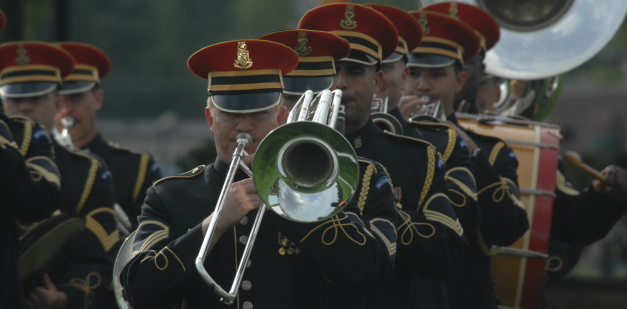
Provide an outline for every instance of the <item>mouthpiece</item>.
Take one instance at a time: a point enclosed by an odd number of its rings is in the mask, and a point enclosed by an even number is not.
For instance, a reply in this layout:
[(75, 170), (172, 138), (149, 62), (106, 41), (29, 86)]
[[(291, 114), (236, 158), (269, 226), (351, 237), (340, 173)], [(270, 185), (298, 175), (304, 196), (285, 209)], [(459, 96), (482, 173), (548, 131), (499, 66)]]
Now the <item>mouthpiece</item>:
[(252, 137), (249, 133), (245, 133), (241, 132), (243, 133), (238, 133), (235, 138), (235, 139), (238, 144), (240, 143), (244, 143), (244, 149), (248, 148), (252, 143)]

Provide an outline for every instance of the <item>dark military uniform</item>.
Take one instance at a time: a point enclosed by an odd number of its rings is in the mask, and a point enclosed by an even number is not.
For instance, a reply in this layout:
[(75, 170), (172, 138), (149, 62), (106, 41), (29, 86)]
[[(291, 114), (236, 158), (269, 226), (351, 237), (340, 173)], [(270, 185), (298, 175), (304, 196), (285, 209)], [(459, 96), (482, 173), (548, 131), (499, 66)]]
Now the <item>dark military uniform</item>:
[[(52, 159), (52, 144), (48, 136), (41, 126), (25, 118), (19, 117), (8, 118), (0, 112), (0, 169), (0, 194), (3, 198), (2, 205), (0, 209), (0, 263), (2, 270), (2, 274), (0, 282), (0, 308), (25, 308), (25, 297), (20, 280), (17, 258), (19, 230), (20, 224), (16, 221), (27, 222), (35, 222), (49, 217), (55, 209), (60, 208), (61, 200), (59, 181), (59, 173)], [(16, 143), (16, 138), (20, 138), (22, 147)]]
[[(491, 246), (509, 246), (525, 234), (529, 226), (528, 218), (520, 200), (517, 181), (517, 172), (518, 162), (511, 148), (503, 140), (466, 131), (469, 136), (477, 145), (480, 151), (472, 160), (475, 170), (475, 178), (477, 186), (478, 198), (481, 211), (482, 223), (476, 237), (469, 239), (470, 247), (461, 269), (447, 283), (451, 308), (467, 308), (469, 304), (473, 304), (473, 308), (497, 308), (497, 301), (494, 295), (494, 283), (492, 279), (490, 262), (492, 254), (490, 250)], [(448, 120), (458, 125), (455, 115), (450, 115)]]
[[(476, 185), (473, 175), (474, 171), (467, 145), (450, 126), (440, 123), (429, 123), (405, 120), (398, 108), (388, 112), (400, 121), (405, 135), (430, 142), (442, 156), (447, 169), (446, 180), (449, 187), (448, 194), (451, 203), (468, 239), (474, 239), (481, 222), (481, 216), (477, 200)], [(448, 308), (448, 298), (446, 294), (446, 288), (442, 282), (418, 280), (413, 285), (414, 302), (423, 308)], [(428, 295), (439, 294), (441, 297), (428, 297)], [(469, 253), (465, 254), (464, 260), (469, 259)]]
[(98, 133), (94, 139), (83, 148), (95, 154), (104, 160), (113, 176), (113, 181), (115, 189), (115, 199), (125, 212), (129, 218), (134, 230), (138, 227), (137, 218), (141, 212), (141, 207), (144, 203), (147, 189), (151, 186), (153, 182), (161, 178), (161, 171), (159, 166), (147, 152), (136, 151), (121, 147), (111, 142), (108, 142)]
[(113, 263), (120, 245), (120, 237), (117, 225), (117, 218), (113, 210), (114, 196), (113, 182), (111, 174), (102, 160), (81, 150), (71, 150), (54, 142), (54, 150), (57, 164), (61, 174), (61, 184), (63, 200), (62, 212), (83, 219), (85, 223), (85, 228), (81, 233), (77, 244), (67, 264), (65, 269), (59, 270), (59, 278), (53, 281), (59, 289), (67, 294), (72, 308), (92, 308), (97, 307), (99, 302), (108, 290), (112, 281)]
[[(354, 198), (343, 212), (329, 220), (315, 223), (298, 223), (283, 219), (270, 211), (263, 218), (236, 303), (238, 308), (293, 308), (322, 308), (329, 284), (354, 289), (376, 288), (391, 281), (396, 250), (395, 220), (396, 214), (389, 178), (380, 164), (360, 160), (361, 178)], [(200, 278), (194, 264), (203, 240), (201, 221), (213, 212), (229, 167), (218, 158), (213, 165), (198, 167), (187, 173), (162, 179), (148, 190), (133, 248), (135, 255), (122, 271), (121, 278), (125, 298), (133, 308), (170, 308), (174, 306), (185, 308), (227, 308)], [(256, 214), (256, 210), (251, 212), (230, 232), (224, 234), (208, 257), (204, 267), (222, 287), (227, 288), (231, 285), (238, 264), (240, 260)], [(245, 176), (240, 170), (235, 177), (235, 181), (244, 180)]]
[[(460, 264), (467, 245), (463, 230), (447, 196), (448, 187), (445, 180), (446, 168), (440, 156), (432, 145), (426, 142), (381, 131), (370, 119), (364, 127), (345, 136), (353, 145), (357, 154), (379, 162), (386, 167), (394, 182), (394, 190), (397, 198), (400, 202), (399, 207), (398, 238), (399, 254), (397, 258), (396, 275), (394, 282), (379, 293), (366, 295), (366, 306), (372, 308), (392, 307), (397, 308), (413, 308), (418, 305), (413, 302), (411, 289), (412, 277), (418, 275), (440, 281), (451, 276)], [(433, 299), (444, 295), (431, 295)]]

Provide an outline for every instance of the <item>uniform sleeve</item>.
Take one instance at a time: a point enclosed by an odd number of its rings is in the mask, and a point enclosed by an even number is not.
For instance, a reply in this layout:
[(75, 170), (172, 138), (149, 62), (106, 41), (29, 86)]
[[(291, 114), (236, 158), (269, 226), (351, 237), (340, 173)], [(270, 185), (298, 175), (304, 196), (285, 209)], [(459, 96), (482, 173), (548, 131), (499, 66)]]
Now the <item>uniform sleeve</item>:
[[(443, 158), (447, 169), (445, 178), (448, 185), (448, 196), (455, 212), (468, 238), (476, 236), (476, 232), (481, 224), (481, 214), (477, 199), (476, 183), (473, 175), (474, 171), (467, 145), (452, 129), (448, 130), (455, 135), (450, 134), (449, 139), (454, 142), (450, 147), (452, 151), (448, 150), (444, 153)], [(450, 151), (450, 156), (446, 153)]]
[(562, 172), (558, 170), (556, 180), (556, 197), (554, 201), (550, 235), (555, 238), (574, 246), (587, 246), (601, 239), (607, 235), (614, 225), (623, 215), (627, 209), (627, 202), (616, 202), (610, 196), (598, 193), (591, 185), (582, 193), (577, 192), (566, 180)]
[(445, 280), (451, 276), (460, 265), (468, 245), (463, 229), (447, 196), (448, 188), (445, 178), (446, 168), (442, 160), (437, 157), (433, 147), (429, 147), (429, 157), (427, 178), (423, 188), (416, 188), (422, 192), (418, 208), (411, 205), (402, 205), (402, 209), (399, 209), (398, 238), (399, 252), (397, 260), (398, 265), (402, 264), (408, 265), (424, 277), (436, 280)]
[(382, 166), (376, 163), (361, 163), (361, 179), (353, 198), (345, 209), (333, 218), (322, 222), (310, 223), (298, 223), (280, 218), (274, 213), (267, 213), (268, 222), (274, 225), (323, 268), (335, 288), (349, 288), (355, 290), (376, 291), (392, 281), (394, 274), (394, 266), (396, 254), (396, 229), (397, 217), (391, 180)]
[(91, 159), (91, 167), (85, 184), (80, 185), (85, 186), (83, 193), (86, 198), (81, 199), (76, 210), (78, 216), (85, 221), (85, 227), (79, 237), (78, 243), (70, 259), (68, 269), (57, 282), (58, 289), (66, 293), (72, 308), (97, 308), (104, 295), (109, 292), (109, 288), (112, 282), (113, 264), (120, 245), (120, 237), (116, 222), (117, 218), (113, 210), (114, 192), (111, 174), (104, 164), (95, 159)]
[(495, 145), (489, 152), (480, 151), (473, 161), (475, 172), (475, 178), (477, 182), (478, 200), (481, 208), (483, 221), (478, 239), (480, 243), (484, 243), (488, 248), (492, 245), (503, 246), (509, 246), (525, 234), (529, 227), (528, 217), (520, 198), (517, 180), (517, 174), (518, 162), (513, 151), (503, 142), (499, 141)]
[[(6, 119), (11, 126), (11, 132), (7, 132), (8, 126), (3, 121), (1, 130), (5, 132), (0, 134), (0, 147), (4, 146), (2, 155), (3, 169), (8, 169), (0, 173), (4, 175), (13, 175), (9, 177), (3, 177), (3, 182), (7, 179), (7, 183), (1, 186), (6, 189), (10, 189), (5, 196), (10, 196), (14, 203), (7, 203), (15, 206), (14, 213), (21, 222), (33, 222), (49, 217), (53, 211), (60, 208), (62, 203), (61, 197), (59, 172), (55, 163), (52, 151), (52, 142), (44, 129), (39, 125), (29, 120), (23, 119)], [(21, 143), (15, 143), (14, 137)]]
[[(133, 256), (123, 269), (120, 278), (125, 299), (134, 309), (149, 308), (172, 308), (179, 304), (184, 297), (185, 291), (189, 288), (189, 272), (196, 273), (195, 261), (203, 241), (202, 225), (199, 224), (178, 238), (171, 233), (172, 225), (158, 195), (161, 187), (150, 187), (147, 192), (146, 203), (142, 208), (142, 215), (138, 218), (140, 224), (133, 243)], [(218, 242), (207, 259), (205, 265), (208, 272), (219, 263), (221, 253), (220, 242)]]

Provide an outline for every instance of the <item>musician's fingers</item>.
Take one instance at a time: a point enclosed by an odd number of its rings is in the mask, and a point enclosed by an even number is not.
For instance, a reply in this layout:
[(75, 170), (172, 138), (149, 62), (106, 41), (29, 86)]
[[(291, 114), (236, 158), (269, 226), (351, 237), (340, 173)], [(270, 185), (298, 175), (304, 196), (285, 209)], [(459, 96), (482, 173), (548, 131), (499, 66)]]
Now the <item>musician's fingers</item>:
[(232, 191), (234, 192), (237, 190), (241, 190), (242, 193), (248, 194), (255, 193), (257, 192), (255, 188), (254, 183), (252, 178), (248, 178), (246, 179), (232, 184)]
[(31, 308), (44, 309), (47, 307), (37, 294), (37, 290), (40, 289), (44, 289), (40, 287), (37, 287), (34, 291), (30, 293), (28, 299), (31, 302), (32, 306)]
[(243, 158), (243, 160), (242, 160), (245, 165), (250, 167), (252, 164), (254, 160), (255, 154), (253, 153), (254, 154), (249, 154), (249, 155)]
[(46, 273), (45, 273), (42, 280), (43, 286), (46, 290), (52, 291), (56, 291), (56, 287), (52, 281), (50, 279), (48, 274)]
[(603, 170), (605, 177), (606, 175), (606, 179), (603, 183), (604, 190), (607, 192), (610, 192), (612, 188), (615, 184), (615, 175), (616, 175), (614, 167), (610, 165)]

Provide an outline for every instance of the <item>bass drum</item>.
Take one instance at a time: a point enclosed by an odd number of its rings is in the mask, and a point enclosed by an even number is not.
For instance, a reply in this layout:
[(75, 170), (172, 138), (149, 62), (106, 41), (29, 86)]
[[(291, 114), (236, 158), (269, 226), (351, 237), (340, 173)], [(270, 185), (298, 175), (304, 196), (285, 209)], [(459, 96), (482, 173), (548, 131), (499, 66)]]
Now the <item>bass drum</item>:
[(457, 114), (460, 125), (465, 129), (480, 134), (499, 138), (507, 142), (517, 157), (519, 164), (517, 172), (520, 195), (530, 223), (530, 227), (523, 237), (509, 247), (502, 247), (492, 258), (492, 275), (495, 282), (495, 293), (501, 304), (500, 308), (539, 308), (545, 264), (548, 257), (547, 252), (551, 221), (559, 151), (559, 127), (551, 124), (514, 119), (501, 116)]
[(125, 300), (122, 295), (123, 288), (120, 282), (120, 275), (122, 270), (131, 258), (133, 253), (132, 246), (135, 236), (136, 231), (133, 231), (126, 239), (120, 249), (116, 257), (114, 268), (114, 272), (113, 285), (114, 293), (117, 304), (120, 309), (132, 309)]

